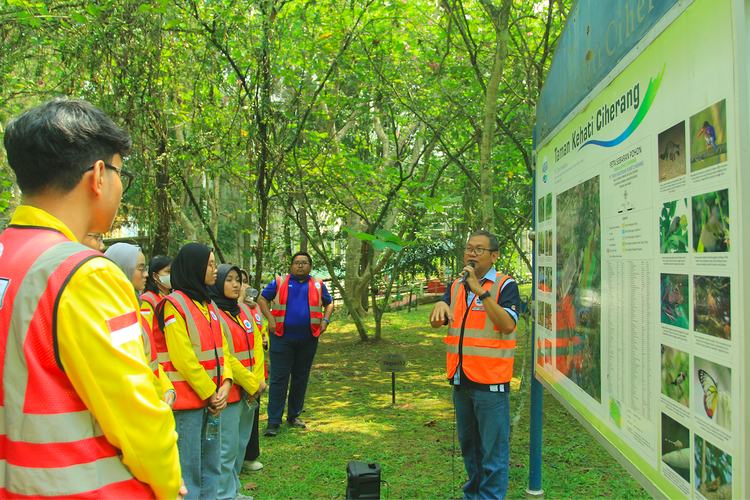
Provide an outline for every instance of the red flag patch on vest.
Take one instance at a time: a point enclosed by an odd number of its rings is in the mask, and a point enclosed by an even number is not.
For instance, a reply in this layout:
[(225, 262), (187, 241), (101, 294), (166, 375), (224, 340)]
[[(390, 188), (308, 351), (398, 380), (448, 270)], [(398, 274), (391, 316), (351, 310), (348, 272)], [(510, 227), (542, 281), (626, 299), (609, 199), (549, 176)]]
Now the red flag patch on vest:
[(119, 346), (129, 341), (139, 338), (141, 334), (140, 326), (138, 318), (138, 312), (134, 310), (125, 314), (105, 320), (109, 329), (113, 345)]

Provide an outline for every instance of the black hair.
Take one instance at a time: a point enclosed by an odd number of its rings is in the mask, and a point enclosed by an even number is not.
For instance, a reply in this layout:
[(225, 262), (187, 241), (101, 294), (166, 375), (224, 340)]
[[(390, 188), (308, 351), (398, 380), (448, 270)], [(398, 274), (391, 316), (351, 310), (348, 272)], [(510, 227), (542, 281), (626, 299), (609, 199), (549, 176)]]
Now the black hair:
[(306, 252), (302, 251), (299, 251), (292, 256), (290, 261), (290, 265), (292, 264), (297, 256), (306, 256), (310, 264), (312, 264), (312, 260), (310, 254)]
[(7, 125), (4, 140), (9, 165), (15, 173), (19, 187), (26, 194), (37, 194), (48, 188), (53, 188), (63, 194), (68, 193), (78, 185), (85, 170), (99, 160), (110, 162), (116, 153), (124, 158), (130, 153), (132, 146), (131, 137), (125, 130), (115, 124), (101, 109), (86, 101), (57, 98), (30, 109), (12, 120)]
[(487, 231), (482, 230), (474, 233), (470, 235), (470, 238), (477, 236), (484, 236), (488, 237), (490, 245), (490, 251), (492, 252), (499, 251), (499, 241), (497, 236)]
[(243, 269), (240, 269), (241, 274), (245, 276), (243, 277), (248, 280), (248, 284), (249, 282), (249, 275), (247, 271)]
[(158, 296), (160, 292), (157, 283), (153, 277), (153, 273), (157, 273), (168, 266), (172, 263), (172, 259), (163, 255), (154, 256), (149, 262), (148, 269), (148, 275), (146, 280), (145, 291), (150, 291)]

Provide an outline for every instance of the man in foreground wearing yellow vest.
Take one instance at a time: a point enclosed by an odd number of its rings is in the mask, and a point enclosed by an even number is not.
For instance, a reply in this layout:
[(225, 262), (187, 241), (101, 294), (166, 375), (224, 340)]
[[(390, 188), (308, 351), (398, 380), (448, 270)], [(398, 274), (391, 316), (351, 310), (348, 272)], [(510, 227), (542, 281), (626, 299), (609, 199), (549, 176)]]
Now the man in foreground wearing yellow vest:
[(499, 255), (499, 243), (496, 236), (485, 231), (479, 231), (470, 237), (464, 250), (464, 262), (463, 277), (455, 280), (431, 312), (430, 321), (434, 329), (447, 323), (447, 377), (454, 388), (453, 399), (456, 412), (457, 430), (465, 466), (469, 480), (463, 487), (465, 499), (501, 499), (506, 497), (508, 482), (510, 415), (509, 408), (510, 381), (512, 377), (515, 345), (515, 331), (520, 300), (517, 284), (511, 277), (497, 273), (493, 266)]
[(23, 203), (16, 210), (8, 228), (0, 236), (0, 338), (2, 390), (0, 498), (43, 497), (98, 498), (174, 498), (187, 492), (182, 487), (174, 421), (169, 407), (160, 399), (159, 381), (146, 363), (140, 336), (138, 305), (132, 284), (114, 263), (80, 243), (90, 232), (104, 233), (109, 231), (132, 175), (122, 170), (122, 158), (131, 150), (131, 138), (98, 108), (85, 101), (55, 99), (27, 111), (8, 124), (4, 139), (8, 160), (23, 194)]

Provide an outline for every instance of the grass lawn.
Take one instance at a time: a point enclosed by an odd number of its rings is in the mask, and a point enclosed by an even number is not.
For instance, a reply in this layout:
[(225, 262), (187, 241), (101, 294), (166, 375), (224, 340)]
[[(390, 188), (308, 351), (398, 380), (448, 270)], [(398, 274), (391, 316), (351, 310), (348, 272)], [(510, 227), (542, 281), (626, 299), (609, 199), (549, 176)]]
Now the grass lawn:
[[(381, 497), (395, 499), (432, 498), (439, 499), (460, 498), (466, 477), (455, 432), (451, 390), (445, 379), (445, 329), (432, 330), (428, 321), (429, 306), (420, 306), (417, 311), (386, 314), (384, 318), (384, 338), (379, 342), (361, 343), (352, 322), (337, 318), (321, 339), (307, 393), (305, 410), (301, 417), (309, 426), (303, 431), (283, 426), (275, 438), (261, 437), (261, 461), (265, 467), (259, 472), (243, 472), (244, 494), (260, 499), (315, 499), (344, 498), (347, 484), (346, 466), (349, 461), (378, 462), (382, 469)], [(547, 498), (650, 498), (647, 494), (551, 395), (544, 391), (543, 486)], [(525, 324), (519, 326), (514, 377), (522, 378), (521, 389), (511, 394), (511, 416), (521, 416), (512, 430), (509, 498), (524, 498), (528, 480), (528, 433), (530, 362)], [(396, 405), (391, 404), (391, 373), (380, 372), (378, 364), (380, 353), (404, 353), (408, 362), (407, 371), (396, 374)], [(266, 426), (265, 403), (261, 409), (261, 432)]]

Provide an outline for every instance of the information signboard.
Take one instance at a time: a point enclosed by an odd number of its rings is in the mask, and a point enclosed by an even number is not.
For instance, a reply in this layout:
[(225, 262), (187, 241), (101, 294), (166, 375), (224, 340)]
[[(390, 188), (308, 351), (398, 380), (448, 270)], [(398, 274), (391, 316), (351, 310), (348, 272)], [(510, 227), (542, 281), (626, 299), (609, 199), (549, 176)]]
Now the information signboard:
[[(748, 409), (747, 272), (748, 252), (746, 244), (748, 167), (747, 3), (729, 0), (696, 0), (676, 2), (564, 120), (537, 145), (536, 222), (537, 352), (535, 374), (654, 496), (691, 499), (748, 497)], [(576, 65), (558, 50), (553, 64)], [(587, 26), (569, 22), (566, 31), (585, 30)], [(647, 5), (651, 2), (642, 0), (629, 6)], [(579, 12), (589, 2), (577, 2)]]

